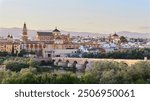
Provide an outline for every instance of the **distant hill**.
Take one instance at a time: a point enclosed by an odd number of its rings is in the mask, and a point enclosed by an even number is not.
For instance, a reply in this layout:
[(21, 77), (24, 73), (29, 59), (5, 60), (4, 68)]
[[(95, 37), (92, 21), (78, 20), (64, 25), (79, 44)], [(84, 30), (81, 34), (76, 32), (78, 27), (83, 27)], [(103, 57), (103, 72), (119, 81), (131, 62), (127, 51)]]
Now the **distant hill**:
[[(0, 36), (3, 37), (7, 37), (8, 34), (10, 34), (14, 36), (14, 38), (18, 38), (17, 39), (21, 38), (22, 30), (22, 28), (0, 28)], [(110, 35), (110, 33), (108, 34), (98, 33), (82, 32), (72, 32), (61, 30), (60, 30), (62, 34), (70, 34), (72, 36), (80, 36), (87, 37), (85, 36), (94, 37), (98, 37), (96, 36), (102, 37), (106, 37)], [(122, 32), (117, 32), (118, 35), (127, 37), (132, 38), (150, 38), (150, 33), (141, 33), (135, 32), (121, 31)], [(28, 33), (31, 40), (34, 36), (35, 37), (37, 31), (47, 31), (45, 32), (49, 31), (53, 31), (51, 30), (32, 30), (28, 29)]]
[[(22, 28), (0, 28), (0, 36), (3, 37), (7, 37), (8, 34), (10, 34), (14, 36), (14, 38), (18, 38), (16, 39), (21, 38), (22, 30)], [(36, 31), (34, 30), (28, 30), (29, 36), (29, 37), (33, 37), (35, 35)]]
[(132, 38), (149, 38), (150, 40), (150, 33), (145, 33), (131, 32), (126, 31), (122, 31), (117, 33), (118, 35), (127, 37)]

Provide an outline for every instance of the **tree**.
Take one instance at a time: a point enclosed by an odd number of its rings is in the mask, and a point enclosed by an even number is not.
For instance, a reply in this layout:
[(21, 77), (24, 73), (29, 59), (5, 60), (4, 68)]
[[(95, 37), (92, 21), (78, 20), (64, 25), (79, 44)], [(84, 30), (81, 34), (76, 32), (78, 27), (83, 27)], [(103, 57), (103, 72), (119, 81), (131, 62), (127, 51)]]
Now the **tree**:
[(125, 77), (127, 68), (128, 68), (127, 64), (126, 64), (122, 62), (120, 63), (116, 62), (102, 61), (100, 62), (95, 62), (92, 69), (88, 71), (88, 79), (91, 78), (90, 80), (91, 80), (90, 82), (96, 83), (100, 83), (105, 84), (105, 83), (109, 84), (108, 83), (112, 84), (117, 83), (125, 83), (126, 81)]
[(0, 50), (0, 57), (5, 57), (11, 55), (7, 52), (1, 52)]
[(6, 60), (2, 63), (6, 66), (7, 71), (8, 70), (15, 71), (17, 72), (21, 70), (23, 68), (28, 68), (29, 66), (29, 64), (28, 63), (30, 59), (22, 58), (10, 58)]
[(23, 68), (28, 68), (30, 66), (28, 64), (21, 62), (8, 61), (3, 63), (6, 65), (6, 69), (13, 71), (19, 72), (17, 71), (19, 71)]
[(36, 61), (32, 59), (30, 59), (28, 63), (30, 65), (28, 66), (34, 67), (38, 67), (40, 64)]
[(145, 62), (139, 62), (131, 66), (128, 70), (128, 72), (127, 72), (130, 77), (129, 81), (131, 82), (129, 83), (150, 83), (149, 80), (150, 82), (150, 63), (147, 61), (143, 61)]
[(121, 43), (125, 43), (128, 42), (126, 38), (123, 36), (121, 36), (120, 39)]
[(25, 50), (21, 50), (19, 54), (17, 55), (20, 57), (22, 57), (27, 54), (27, 51)]
[(96, 78), (91, 74), (93, 73), (87, 72), (82, 76), (81, 77), (81, 83), (88, 84), (97, 84), (98, 83)]
[(81, 82), (80, 81), (78, 77), (77, 79), (77, 76), (75, 74), (71, 73), (67, 73), (63, 74), (58, 74), (56, 77), (56, 82), (53, 83), (62, 84), (73, 84)]

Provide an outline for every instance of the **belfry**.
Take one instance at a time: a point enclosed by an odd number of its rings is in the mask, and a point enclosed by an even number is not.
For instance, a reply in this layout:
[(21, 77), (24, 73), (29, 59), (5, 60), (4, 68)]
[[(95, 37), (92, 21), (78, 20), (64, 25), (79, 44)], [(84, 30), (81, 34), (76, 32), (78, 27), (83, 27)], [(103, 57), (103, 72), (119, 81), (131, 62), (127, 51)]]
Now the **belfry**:
[(24, 23), (22, 36), (22, 41), (26, 43), (28, 40), (28, 35), (26, 25), (26, 23)]

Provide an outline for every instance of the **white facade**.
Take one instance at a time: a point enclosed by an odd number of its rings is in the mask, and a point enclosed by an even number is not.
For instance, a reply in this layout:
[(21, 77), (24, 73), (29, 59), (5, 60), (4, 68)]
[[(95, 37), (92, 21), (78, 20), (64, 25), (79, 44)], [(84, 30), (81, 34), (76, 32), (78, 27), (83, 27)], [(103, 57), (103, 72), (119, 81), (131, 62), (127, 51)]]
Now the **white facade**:
[(66, 54), (70, 54), (78, 52), (77, 51), (77, 49), (49, 49), (45, 48), (44, 50), (43, 48), (43, 57), (45, 58), (59, 56), (63, 56), (61, 57), (66, 56)]
[(100, 46), (107, 52), (112, 52), (117, 49), (118, 49), (118, 46), (114, 43), (104, 43)]

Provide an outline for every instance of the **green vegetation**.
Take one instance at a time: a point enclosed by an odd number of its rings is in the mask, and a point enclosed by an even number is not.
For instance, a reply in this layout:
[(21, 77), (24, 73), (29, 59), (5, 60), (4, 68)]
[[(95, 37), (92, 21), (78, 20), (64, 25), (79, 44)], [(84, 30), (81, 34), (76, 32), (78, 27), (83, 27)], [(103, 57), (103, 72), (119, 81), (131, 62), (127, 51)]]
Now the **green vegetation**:
[(32, 51), (30, 52), (25, 51), (27, 50), (21, 50), (19, 54), (18, 55), (19, 57), (23, 57), (24, 55), (33, 54), (34, 55), (36, 53)]
[(126, 38), (123, 36), (121, 36), (120, 39), (121, 43), (125, 43), (128, 42)]
[(12, 55), (11, 54), (7, 52), (4, 52), (0, 51), (0, 57), (4, 57)]
[(50, 84), (48, 83), (53, 84), (71, 84), (78, 83), (80, 79), (79, 78), (78, 79), (76, 75), (68, 72), (68, 73), (61, 74), (59, 73), (47, 73), (45, 72), (41, 73), (37, 72), (37, 69), (35, 68), (24, 68), (26, 69), (22, 69), (20, 72), (4, 71), (0, 71), (0, 83), (9, 84)]
[(150, 83), (150, 62), (147, 61), (139, 62), (133, 65), (129, 66), (125, 63), (121, 62), (122, 63), (114, 62), (110, 62), (107, 61), (103, 62), (96, 62), (91, 70), (87, 72), (88, 75), (85, 74), (84, 76), (86, 75), (88, 79), (87, 80), (87, 84), (90, 78), (90, 81), (94, 81), (92, 83), (109, 84), (128, 84), (145, 83)]
[(144, 59), (144, 57), (148, 57), (146, 58), (150, 59), (150, 49), (136, 49), (134, 50), (130, 50), (123, 52), (117, 52), (103, 53), (96, 53), (98, 54), (90, 53), (84, 53), (82, 56), (85, 58), (108, 58), (123, 59)]
[(56, 70), (59, 69), (52, 66), (53, 70), (47, 71), (42, 71), (40, 65), (42, 64), (38, 63), (32, 59), (28, 58), (8, 58), (3, 60), (5, 62), (1, 63), (6, 65), (6, 70), (0, 70), (0, 83), (9, 84), (140, 84), (149, 84), (150, 82), (150, 62), (148, 61), (142, 61), (130, 66), (129, 67), (126, 63), (120, 62), (121, 63), (115, 62), (103, 61), (94, 63), (91, 69), (88, 69), (80, 76), (73, 71), (69, 71), (64, 73), (60, 73), (60, 72)]
[(7, 58), (0, 57), (0, 65), (4, 64), (3, 63), (6, 59)]
[(33, 67), (37, 67), (38, 65), (39, 64), (35, 61), (29, 58), (17, 58), (11, 57), (13, 58), (10, 58), (4, 61), (3, 63), (6, 67), (6, 69), (10, 69), (9, 70), (18, 72), (19, 71), (23, 68)]

